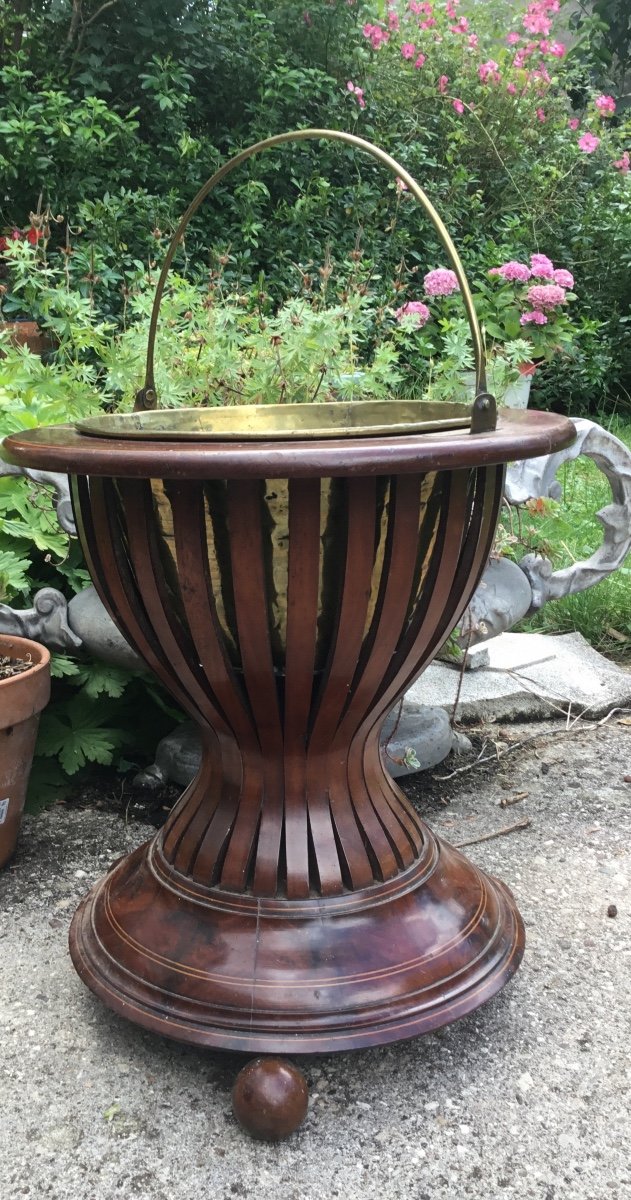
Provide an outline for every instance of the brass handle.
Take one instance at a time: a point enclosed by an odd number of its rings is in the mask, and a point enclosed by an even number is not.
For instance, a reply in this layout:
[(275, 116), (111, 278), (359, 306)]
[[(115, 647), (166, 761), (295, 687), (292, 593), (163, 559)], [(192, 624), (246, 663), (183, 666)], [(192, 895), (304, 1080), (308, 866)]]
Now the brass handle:
[(445, 226), (426, 194), (407, 171), (388, 154), (368, 141), (353, 134), (336, 130), (305, 129), (276, 135), (256, 143), (224, 163), (199, 190), (181, 219), (171, 241), (158, 279), (151, 316), (147, 346), (145, 381), (144, 388), (137, 392), (135, 410), (155, 409), (157, 405), (154, 372), (154, 353), (157, 325), (162, 297), (168, 273), (179, 243), (191, 218), (204, 200), (220, 181), (249, 158), (259, 151), (293, 141), (312, 139), (329, 139), (342, 142), (365, 151), (388, 168), (397, 177), (401, 179), (432, 221), (458, 280), (474, 345), (476, 380), (476, 399), (483, 395), (485, 400), (492, 401), (492, 397), (487, 397), (485, 360), (481, 332), (472, 297), (458, 252)]

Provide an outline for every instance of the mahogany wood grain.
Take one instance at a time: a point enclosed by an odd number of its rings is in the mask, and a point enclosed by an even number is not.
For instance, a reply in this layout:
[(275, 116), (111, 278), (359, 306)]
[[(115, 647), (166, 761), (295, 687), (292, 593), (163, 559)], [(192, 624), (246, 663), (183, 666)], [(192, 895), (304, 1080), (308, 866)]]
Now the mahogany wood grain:
[(72, 923), (71, 954), (81, 976), (113, 1009), (149, 1028), (193, 1043), (255, 1052), (324, 1051), (385, 1043), (438, 1027), (474, 1009), (496, 992), (517, 968), (523, 949), (523, 928), (510, 893), (433, 834), (386, 771), (378, 740), (383, 720), (447, 637), (467, 604), (488, 558), (500, 507), (505, 461), (560, 448), (574, 436), (570, 423), (544, 413), (504, 417), (495, 433), (291, 444), (119, 443), (57, 430), (15, 435), (6, 444), (13, 460), (71, 472), (77, 523), (94, 583), (118, 627), (200, 728), (204, 748), (202, 768), (153, 840), (114, 866), (83, 902)]

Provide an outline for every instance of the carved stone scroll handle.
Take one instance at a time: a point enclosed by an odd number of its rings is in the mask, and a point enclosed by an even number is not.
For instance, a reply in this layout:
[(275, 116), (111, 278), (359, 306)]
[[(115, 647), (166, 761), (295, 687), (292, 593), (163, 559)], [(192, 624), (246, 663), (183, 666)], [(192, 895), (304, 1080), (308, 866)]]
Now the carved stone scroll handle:
[(72, 536), (76, 536), (76, 529), (70, 494), (68, 478), (65, 474), (38, 470), (17, 466), (4, 461), (0, 457), (0, 476), (21, 476), (27, 478), (37, 485), (45, 487), (52, 487), (54, 491), (53, 503), (59, 524), (63, 531)]
[(548, 559), (532, 553), (522, 558), (519, 565), (531, 584), (533, 594), (531, 612), (539, 609), (549, 600), (582, 591), (596, 584), (622, 565), (631, 548), (631, 451), (614, 435), (599, 425), (587, 419), (572, 419), (577, 431), (577, 439), (571, 446), (557, 453), (514, 464), (508, 468), (505, 490), (506, 499), (512, 504), (521, 504), (532, 498), (543, 497), (560, 498), (561, 488), (555, 477), (561, 465), (582, 455), (589, 457), (606, 477), (611, 489), (613, 502), (596, 514), (604, 529), (603, 541), (596, 551), (587, 559), (554, 572)]

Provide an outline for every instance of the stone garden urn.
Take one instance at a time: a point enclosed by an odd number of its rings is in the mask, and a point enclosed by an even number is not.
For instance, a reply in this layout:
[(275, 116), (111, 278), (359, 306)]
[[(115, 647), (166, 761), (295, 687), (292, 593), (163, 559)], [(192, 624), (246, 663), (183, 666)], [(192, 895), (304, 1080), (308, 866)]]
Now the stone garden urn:
[[(487, 561), (501, 504), (506, 462), (559, 450), (575, 438), (572, 423), (554, 414), (497, 410), (486, 390), (480, 333), (464, 273), (452, 242), (424, 194), (403, 167), (359, 137), (334, 131), (309, 130), (268, 139), (226, 163), (201, 190), (177, 230), (159, 280), (149, 340), (147, 379), (138, 401), (142, 411), (156, 404), (152, 363), (157, 317), (167, 271), (191, 213), (218, 182), (253, 152), (294, 139), (328, 137), (366, 151), (401, 178), (433, 219), (459, 280), (477, 351), (477, 393), (473, 407), (404, 402), (145, 411), (13, 435), (3, 445), (11, 462), (70, 475), (77, 526), (94, 584), (120, 631), (199, 727), (203, 745), (202, 768), (154, 838), (117, 863), (84, 899), (72, 922), (71, 959), (83, 979), (112, 1009), (150, 1030), (197, 1045), (264, 1055), (315, 1053), (382, 1045), (435, 1029), (474, 1010), (497, 992), (515, 971), (523, 954), (524, 928), (510, 891), (433, 834), (387, 772), (379, 748), (379, 728), (394, 704), (431, 660), (465, 609)], [(287, 1134), (304, 1113), (304, 1082), (280, 1060), (248, 1069), (247, 1105), (237, 1087), (236, 1112), (252, 1132), (271, 1137)], [(287, 1117), (287, 1098), (295, 1100), (295, 1119)], [(269, 1114), (280, 1095), (277, 1127)]]

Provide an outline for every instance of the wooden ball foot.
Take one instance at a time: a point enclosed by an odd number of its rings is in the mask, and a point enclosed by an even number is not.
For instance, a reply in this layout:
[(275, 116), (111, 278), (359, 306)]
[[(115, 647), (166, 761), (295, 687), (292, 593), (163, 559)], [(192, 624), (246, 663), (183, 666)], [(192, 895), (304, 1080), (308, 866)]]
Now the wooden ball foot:
[(232, 1099), (234, 1115), (241, 1126), (254, 1138), (271, 1141), (278, 1141), (290, 1135), (301, 1125), (306, 1116), (308, 1105), (308, 1088), (303, 1074), (297, 1067), (285, 1059), (273, 1057), (255, 1058), (239, 1072), (233, 1088)]

